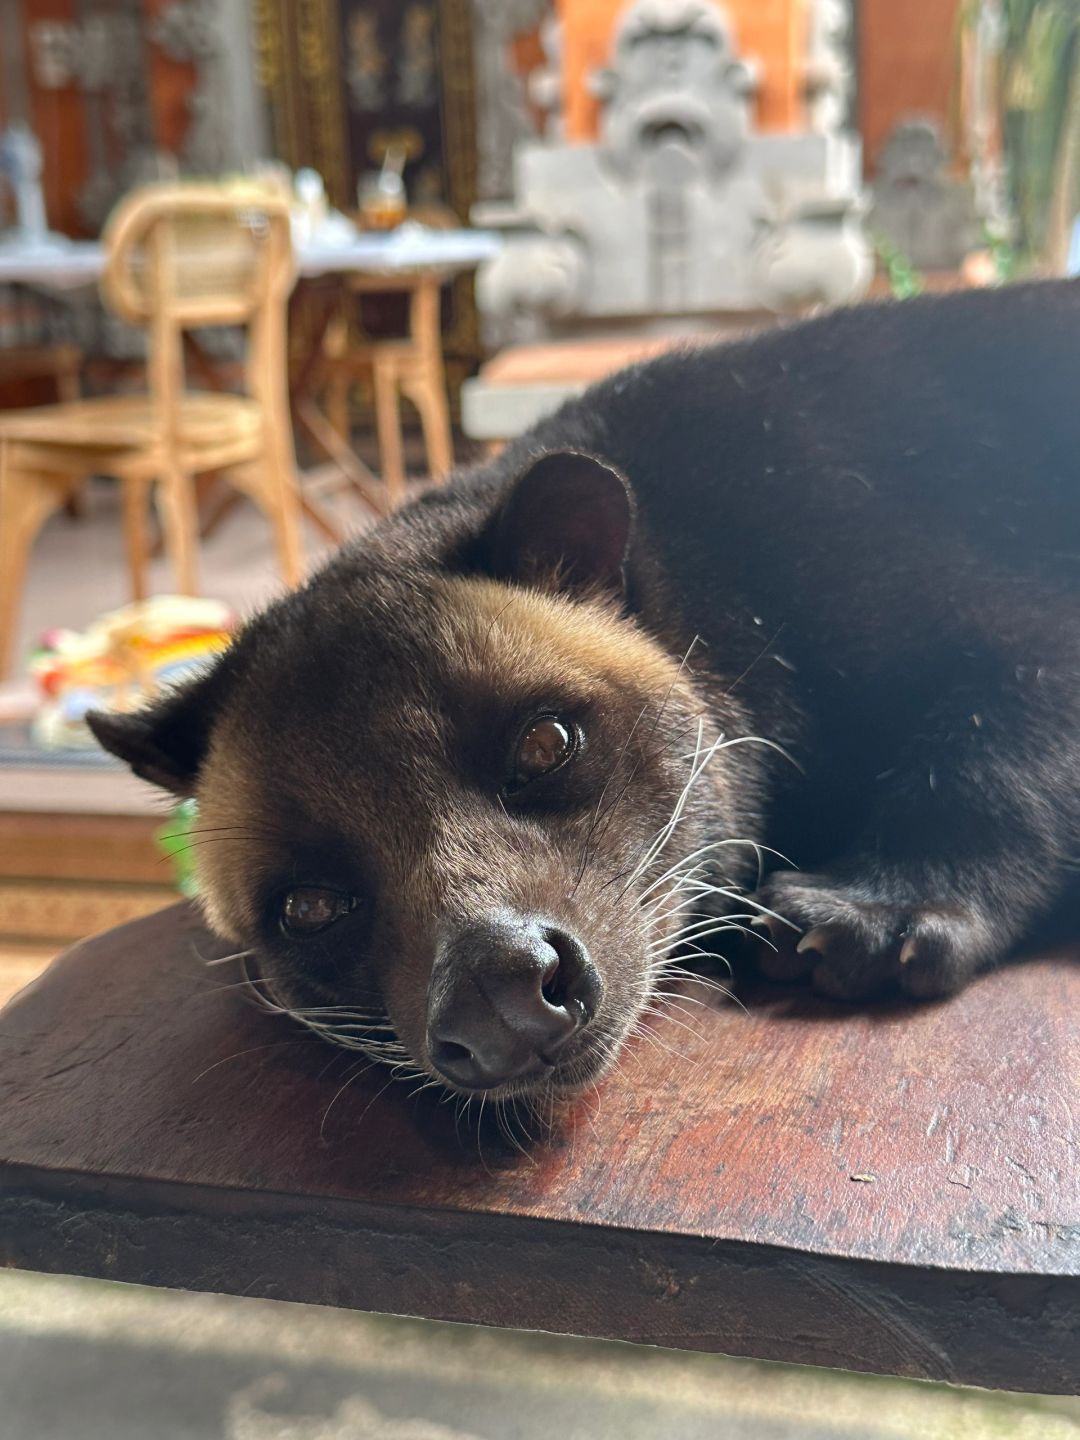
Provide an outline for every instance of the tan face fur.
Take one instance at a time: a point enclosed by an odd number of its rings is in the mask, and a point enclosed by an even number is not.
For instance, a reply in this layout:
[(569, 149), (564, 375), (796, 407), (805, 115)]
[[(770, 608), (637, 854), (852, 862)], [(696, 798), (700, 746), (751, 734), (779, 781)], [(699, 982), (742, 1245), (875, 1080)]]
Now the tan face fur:
[[(416, 1072), (432, 1073), (426, 1035), (431, 972), (440, 937), (494, 911), (535, 915), (580, 937), (603, 983), (596, 1017), (545, 1080), (553, 1091), (573, 1090), (603, 1072), (646, 1003), (686, 898), (673, 895), (677, 874), (653, 886), (668, 866), (715, 836), (709, 824), (724, 807), (723, 766), (717, 761), (695, 786), (695, 799), (663, 848), (650, 859), (701, 752), (717, 738), (702, 719), (689, 671), (607, 602), (578, 600), (483, 579), (445, 577), (359, 630), (347, 654), (335, 636), (306, 635), (259, 661), (259, 693), (274, 692), (275, 705), (260, 704), (239, 685), (216, 726), (199, 779), (200, 828), (213, 842), (196, 847), (200, 895), (209, 921), (220, 933), (256, 951), (259, 972), (289, 1009), (331, 1003), (385, 1011)], [(515, 789), (507, 784), (518, 736), (532, 718), (558, 716), (580, 737), (579, 749), (558, 771)], [(313, 938), (283, 939), (279, 924), (282, 896), (294, 885), (333, 887), (355, 899), (355, 908)]]

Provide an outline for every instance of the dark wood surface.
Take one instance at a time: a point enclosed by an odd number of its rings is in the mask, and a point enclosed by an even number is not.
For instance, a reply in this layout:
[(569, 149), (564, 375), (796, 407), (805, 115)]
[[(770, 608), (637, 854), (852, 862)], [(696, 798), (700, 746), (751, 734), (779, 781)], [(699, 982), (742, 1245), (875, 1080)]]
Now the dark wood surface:
[(202, 959), (223, 952), (181, 905), (70, 950), (0, 1015), (0, 1259), (11, 1266), (600, 1336), (1021, 1389), (1080, 1391), (1080, 965), (1068, 954), (1046, 956), (984, 978), (947, 1005), (853, 1011), (790, 989), (746, 992), (746, 1012), (731, 1003), (674, 1004), (599, 1090), (561, 1112), (549, 1137), (518, 1150), (379, 1073), (352, 1074), (350, 1059), (245, 1002), (232, 966), (206, 968)]

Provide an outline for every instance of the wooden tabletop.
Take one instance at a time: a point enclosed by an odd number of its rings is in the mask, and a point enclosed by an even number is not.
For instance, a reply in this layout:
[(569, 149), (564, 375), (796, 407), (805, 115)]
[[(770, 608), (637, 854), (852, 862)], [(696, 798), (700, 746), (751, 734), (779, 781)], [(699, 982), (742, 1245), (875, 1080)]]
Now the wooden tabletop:
[(986, 977), (947, 1005), (857, 1011), (792, 990), (748, 991), (739, 1006), (674, 1004), (598, 1092), (565, 1109), (548, 1138), (517, 1150), (433, 1101), (376, 1072), (351, 1076), (349, 1058), (247, 1004), (230, 965), (208, 968), (202, 960), (223, 952), (181, 905), (74, 948), (0, 1014), (0, 1262), (19, 1267), (631, 1340), (768, 1358), (1051, 1392), (1080, 1389), (1080, 968), (1069, 954), (1042, 957)]

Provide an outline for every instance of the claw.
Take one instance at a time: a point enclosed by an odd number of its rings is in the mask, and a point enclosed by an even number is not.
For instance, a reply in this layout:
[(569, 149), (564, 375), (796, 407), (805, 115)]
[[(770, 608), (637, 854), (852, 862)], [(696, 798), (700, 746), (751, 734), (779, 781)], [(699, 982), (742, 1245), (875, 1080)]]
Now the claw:
[(827, 927), (819, 926), (807, 932), (801, 939), (795, 947), (797, 953), (815, 952), (823, 957), (827, 954), (829, 943), (831, 936)]
[(898, 961), (901, 966), (906, 966), (917, 957), (918, 951), (918, 945), (915, 937), (910, 937), (905, 940), (899, 953)]
[(765, 939), (775, 947), (779, 945), (784, 935), (784, 924), (768, 915), (757, 915), (749, 922), (750, 926), (763, 933), (760, 938)]

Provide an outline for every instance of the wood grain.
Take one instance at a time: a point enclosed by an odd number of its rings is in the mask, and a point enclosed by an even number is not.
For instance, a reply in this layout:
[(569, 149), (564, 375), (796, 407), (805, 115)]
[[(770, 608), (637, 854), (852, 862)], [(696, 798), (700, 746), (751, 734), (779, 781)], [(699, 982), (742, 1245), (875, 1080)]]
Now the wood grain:
[(54, 952), (78, 939), (101, 932), (171, 905), (176, 899), (176, 888), (92, 882), (8, 879), (0, 877), (0, 940), (28, 943), (54, 941)]
[(747, 992), (746, 1008), (676, 1004), (598, 1092), (565, 1109), (548, 1138), (519, 1152), (453, 1118), (453, 1106), (432, 1104), (380, 1073), (352, 1074), (349, 1060), (246, 1004), (228, 965), (207, 970), (200, 959), (221, 951), (182, 905), (71, 950), (0, 1016), (0, 1257), (7, 1265), (575, 1333), (1044, 1392), (1080, 1390), (1080, 969), (1069, 954), (1041, 957), (985, 978), (948, 1005), (858, 1012), (792, 990)]
[(0, 810), (0, 877), (7, 879), (91, 880), (167, 888), (172, 880), (172, 866), (157, 847), (154, 837), (166, 816), (89, 815), (68, 813), (14, 813)]

